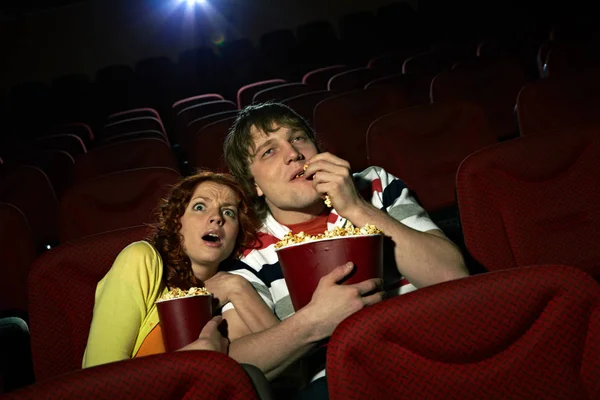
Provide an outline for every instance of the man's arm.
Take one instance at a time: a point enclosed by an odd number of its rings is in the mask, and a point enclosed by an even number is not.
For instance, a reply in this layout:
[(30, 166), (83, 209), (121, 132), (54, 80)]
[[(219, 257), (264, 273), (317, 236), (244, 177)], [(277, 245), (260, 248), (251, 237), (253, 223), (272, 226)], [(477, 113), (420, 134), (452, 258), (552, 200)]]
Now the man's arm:
[[(229, 349), (229, 355), (238, 362), (252, 364), (258, 367), (264, 372), (268, 379), (273, 379), (290, 365), (301, 357), (314, 347), (317, 342), (330, 336), (339, 323), (349, 316), (367, 306), (381, 301), (383, 293), (379, 292), (372, 294), (375, 290), (380, 290), (382, 283), (380, 279), (373, 279), (352, 285), (341, 285), (337, 283), (352, 271), (353, 265), (348, 264), (339, 267), (321, 279), (310, 303), (282, 322), (264, 331), (244, 336), (232, 342)], [(225, 311), (223, 315), (226, 320), (229, 314), (237, 311), (233, 310)], [(235, 317), (231, 323), (236, 323)]]
[(356, 226), (363, 226), (368, 223), (376, 226), (393, 240), (395, 259), (399, 272), (413, 284), (418, 287), (423, 287), (450, 280), (468, 276), (468, 272), (461, 254), (457, 247), (439, 230), (431, 230), (427, 232), (420, 232), (405, 225), (367, 202), (358, 194), (351, 174), (350, 165), (345, 161), (329, 153), (321, 153), (312, 158), (305, 174), (313, 177), (313, 185), (320, 194), (328, 194), (336, 211), (343, 217), (348, 219)]
[(401, 223), (382, 211), (367, 203), (363, 203), (343, 216), (347, 218), (356, 226), (363, 226), (368, 223), (376, 226), (394, 241), (394, 255), (398, 269), (405, 278), (417, 287), (423, 287), (446, 281), (469, 276), (461, 254), (456, 245), (448, 240), (441, 230), (432, 230), (425, 232), (419, 232)]

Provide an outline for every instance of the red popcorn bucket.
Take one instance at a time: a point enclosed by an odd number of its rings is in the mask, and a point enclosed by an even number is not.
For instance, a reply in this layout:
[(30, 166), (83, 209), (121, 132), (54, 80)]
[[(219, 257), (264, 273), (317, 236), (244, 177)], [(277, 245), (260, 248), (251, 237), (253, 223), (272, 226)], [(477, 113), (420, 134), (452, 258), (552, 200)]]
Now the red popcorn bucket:
[(213, 313), (212, 307), (213, 299), (213, 295), (195, 295), (193, 296), (176, 298), (156, 301), (160, 322), (164, 345), (167, 352), (175, 351), (197, 340), (201, 331), (208, 322), (212, 319)]
[(341, 283), (346, 284), (358, 283), (368, 279), (377, 278), (383, 278), (383, 236), (379, 234), (371, 235), (346, 236), (312, 241), (286, 246), (276, 250), (293, 306), (296, 311), (308, 304), (321, 278), (329, 273), (339, 266), (352, 261), (355, 267), (352, 273)]

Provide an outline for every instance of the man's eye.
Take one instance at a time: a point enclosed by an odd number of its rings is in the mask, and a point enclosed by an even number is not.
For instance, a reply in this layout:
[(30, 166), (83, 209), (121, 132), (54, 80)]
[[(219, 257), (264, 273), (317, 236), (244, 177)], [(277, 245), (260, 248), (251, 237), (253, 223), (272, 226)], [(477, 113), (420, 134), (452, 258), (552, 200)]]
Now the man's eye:
[(263, 153), (263, 157), (268, 155), (271, 154), (272, 150), (273, 149), (270, 149), (268, 150)]

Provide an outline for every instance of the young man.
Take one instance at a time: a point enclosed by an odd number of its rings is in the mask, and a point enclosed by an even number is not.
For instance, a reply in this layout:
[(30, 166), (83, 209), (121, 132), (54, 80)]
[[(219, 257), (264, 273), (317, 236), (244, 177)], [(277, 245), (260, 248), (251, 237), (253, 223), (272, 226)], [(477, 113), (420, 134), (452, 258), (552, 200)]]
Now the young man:
[[(400, 293), (468, 275), (460, 251), (444, 235), (412, 197), (403, 182), (378, 167), (371, 167), (352, 176), (350, 164), (332, 154), (320, 152), (314, 133), (304, 120), (286, 106), (274, 103), (251, 105), (241, 111), (224, 144), (225, 159), (231, 171), (255, 202), (255, 208), (263, 222), (260, 235), (261, 245), (245, 254), (235, 272), (250, 281), (282, 322), (266, 331), (246, 336), (231, 343), (230, 355), (239, 361), (258, 365), (270, 379), (314, 348), (316, 343), (330, 336), (337, 325), (351, 314), (382, 299), (382, 281), (373, 279), (353, 285), (336, 284), (352, 270), (351, 266), (341, 266), (321, 280), (310, 304), (294, 313), (273, 245), (290, 230), (294, 233), (303, 232), (315, 235), (337, 226), (343, 226), (349, 221), (358, 227), (370, 224), (377, 226), (393, 241), (396, 266), (403, 279)], [(228, 304), (222, 311), (228, 314), (231, 331), (244, 332), (243, 325), (230, 317), (236, 310)], [(322, 200), (327, 194), (334, 208), (329, 209)], [(367, 193), (366, 199), (358, 193)]]

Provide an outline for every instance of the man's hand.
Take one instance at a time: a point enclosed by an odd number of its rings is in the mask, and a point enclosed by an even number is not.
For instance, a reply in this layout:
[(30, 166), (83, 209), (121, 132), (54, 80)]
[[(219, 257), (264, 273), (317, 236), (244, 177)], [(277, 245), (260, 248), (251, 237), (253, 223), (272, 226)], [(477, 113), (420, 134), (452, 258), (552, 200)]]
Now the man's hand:
[(321, 278), (309, 304), (301, 310), (309, 314), (317, 329), (316, 335), (318, 340), (331, 336), (334, 330), (344, 319), (367, 306), (381, 302), (384, 293), (380, 291), (383, 284), (382, 279), (371, 279), (351, 285), (342, 285), (338, 283), (350, 273), (354, 267), (351, 262), (338, 267), (327, 275)]
[(222, 316), (214, 316), (203, 328), (197, 340), (177, 351), (200, 350), (216, 351), (227, 355), (229, 344), (229, 340), (221, 335), (218, 329), (222, 321)]
[(359, 209), (367, 206), (367, 204), (360, 196), (354, 184), (350, 164), (346, 161), (337, 157), (330, 153), (320, 153), (313, 157), (307, 161), (308, 167), (305, 174), (308, 178), (313, 180), (313, 186), (317, 192), (323, 196), (328, 195), (334, 207), (338, 214), (345, 218)]

